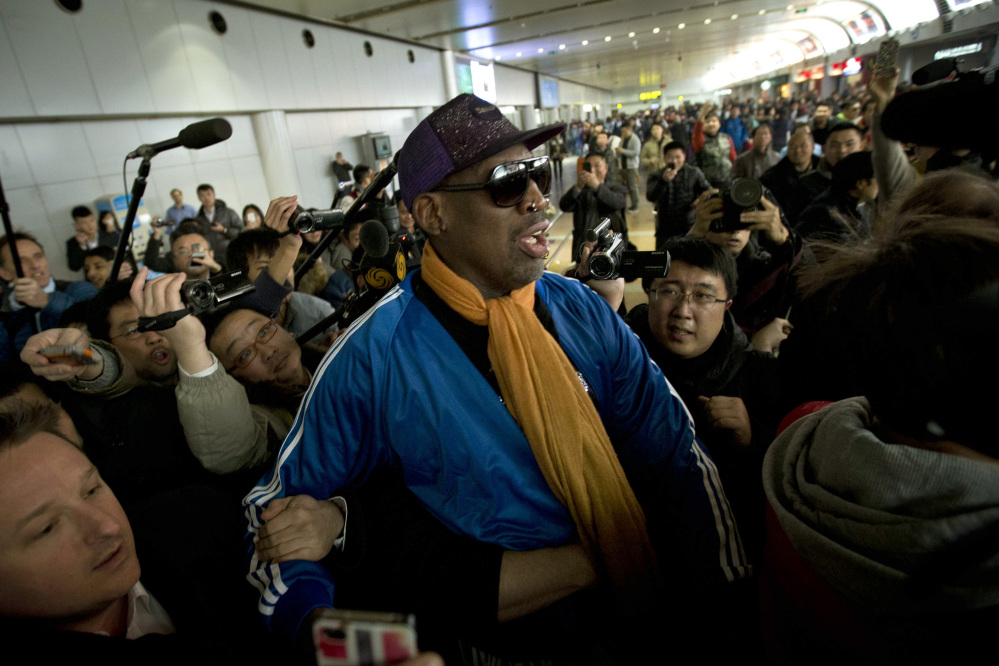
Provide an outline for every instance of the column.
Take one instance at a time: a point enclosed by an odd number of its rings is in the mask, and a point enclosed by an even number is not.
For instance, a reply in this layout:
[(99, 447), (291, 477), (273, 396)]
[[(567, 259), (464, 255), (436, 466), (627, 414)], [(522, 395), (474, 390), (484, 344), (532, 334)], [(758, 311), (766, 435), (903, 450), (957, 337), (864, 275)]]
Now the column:
[(284, 110), (273, 110), (253, 114), (251, 118), (266, 185), (272, 197), (300, 194), (301, 190)]

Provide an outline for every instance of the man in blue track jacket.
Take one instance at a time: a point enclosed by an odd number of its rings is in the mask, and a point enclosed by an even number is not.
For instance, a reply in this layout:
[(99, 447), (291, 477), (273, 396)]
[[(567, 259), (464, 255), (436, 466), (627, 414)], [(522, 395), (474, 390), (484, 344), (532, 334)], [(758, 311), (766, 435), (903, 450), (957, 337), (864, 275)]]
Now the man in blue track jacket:
[[(698, 441), (687, 410), (634, 335), (605, 302), (579, 282), (544, 272), (549, 222), (543, 215), (552, 181), (547, 161), (528, 152), (564, 130), (563, 124), (519, 132), (491, 103), (463, 94), (431, 114), (413, 131), (399, 155), (399, 177), (405, 203), (429, 238), (421, 271), (412, 273), (338, 339), (320, 365), (272, 471), (247, 495), (248, 541), (267, 533), (261, 514), (272, 500), (302, 493), (326, 500), (339, 488), (360, 484), (379, 466), (401, 468), (406, 484), (438, 520), (455, 532), (511, 550), (541, 549), (580, 541), (604, 580), (613, 582), (619, 600), (633, 597), (641, 582), (652, 581), (642, 589), (668, 603), (683, 597), (676, 590), (717, 588), (750, 574), (716, 468)], [(292, 640), (311, 611), (336, 604), (332, 577), (321, 563), (299, 560), (280, 563), (259, 560), (251, 544), (250, 579), (261, 593), (258, 607), (271, 630)], [(579, 422), (586, 422), (578, 436), (561, 437)], [(535, 367), (554, 369), (539, 377)]]

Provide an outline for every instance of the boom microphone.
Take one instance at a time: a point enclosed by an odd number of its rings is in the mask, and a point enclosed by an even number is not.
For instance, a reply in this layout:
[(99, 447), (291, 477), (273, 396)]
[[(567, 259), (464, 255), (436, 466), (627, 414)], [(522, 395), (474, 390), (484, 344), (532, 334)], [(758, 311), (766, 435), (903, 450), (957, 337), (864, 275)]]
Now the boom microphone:
[(230, 138), (232, 134), (232, 127), (228, 121), (220, 117), (194, 123), (181, 130), (177, 137), (164, 141), (152, 144), (143, 144), (127, 155), (127, 159), (141, 158), (149, 159), (161, 152), (179, 147), (185, 147), (191, 149), (199, 149), (213, 145)]
[(386, 228), (379, 221), (373, 220), (369, 220), (362, 225), (359, 232), (360, 240), (360, 244), (367, 256), (374, 258), (382, 258), (388, 253), (390, 242)]
[(957, 71), (957, 66), (958, 62), (956, 58), (948, 58), (933, 62), (913, 72), (912, 77), (912, 83), (922, 86), (945, 78)]
[(350, 211), (359, 210), (392, 182), (398, 170), (397, 165), (398, 154), (397, 152), (392, 162), (381, 171), (376, 174), (372, 181), (350, 207)]

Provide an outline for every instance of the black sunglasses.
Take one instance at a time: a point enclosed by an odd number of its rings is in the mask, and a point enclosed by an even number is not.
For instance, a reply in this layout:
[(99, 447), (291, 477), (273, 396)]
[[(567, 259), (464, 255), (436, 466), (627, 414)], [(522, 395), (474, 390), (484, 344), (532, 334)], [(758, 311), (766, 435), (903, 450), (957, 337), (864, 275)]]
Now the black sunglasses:
[(531, 179), (536, 183), (541, 193), (547, 197), (550, 192), (552, 180), (549, 158), (545, 157), (531, 158), (501, 164), (495, 167), (488, 181), (481, 184), (474, 184), (443, 186), (436, 187), (433, 191), (471, 191), (487, 188), (495, 204), (500, 207), (511, 207), (519, 205), (525, 199)]

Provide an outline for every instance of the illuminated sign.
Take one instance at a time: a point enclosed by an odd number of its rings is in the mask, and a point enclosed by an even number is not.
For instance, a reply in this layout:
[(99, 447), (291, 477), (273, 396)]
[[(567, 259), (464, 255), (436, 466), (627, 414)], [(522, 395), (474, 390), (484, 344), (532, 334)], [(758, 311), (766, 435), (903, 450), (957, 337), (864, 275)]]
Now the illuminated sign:
[(662, 95), (662, 90), (655, 90), (657, 91), (643, 92), (639, 93), (639, 100), (644, 101), (659, 99)]
[(842, 62), (836, 63), (832, 63), (830, 66), (830, 76), (839, 76), (844, 75), (848, 76), (856, 74), (861, 71), (861, 58), (854, 57)]
[(938, 51), (934, 55), (934, 60), (939, 60), (947, 58), (952, 58), (975, 53), (981, 52), (983, 47), (982, 41), (974, 44), (970, 44)]

